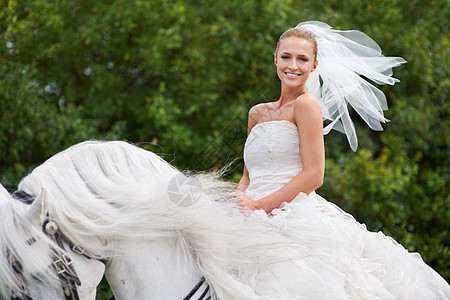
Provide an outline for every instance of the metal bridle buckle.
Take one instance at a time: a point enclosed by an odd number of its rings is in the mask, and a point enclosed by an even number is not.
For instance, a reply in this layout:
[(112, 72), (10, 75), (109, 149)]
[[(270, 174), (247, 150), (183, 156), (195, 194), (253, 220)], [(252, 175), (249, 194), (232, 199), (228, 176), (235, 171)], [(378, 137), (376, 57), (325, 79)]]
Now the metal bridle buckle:
[(73, 245), (71, 249), (72, 249), (72, 251), (80, 255), (84, 255), (85, 253), (85, 249), (82, 247), (78, 245)]
[(45, 225), (45, 232), (50, 235), (54, 235), (58, 230), (59, 229), (57, 225), (54, 221), (48, 221)]
[(71, 264), (72, 266), (72, 260), (70, 257), (69, 258), (65, 252), (64, 254), (62, 254), (61, 258), (59, 258), (53, 262), (53, 265), (58, 275), (63, 274), (65, 271), (66, 273), (68, 268)]

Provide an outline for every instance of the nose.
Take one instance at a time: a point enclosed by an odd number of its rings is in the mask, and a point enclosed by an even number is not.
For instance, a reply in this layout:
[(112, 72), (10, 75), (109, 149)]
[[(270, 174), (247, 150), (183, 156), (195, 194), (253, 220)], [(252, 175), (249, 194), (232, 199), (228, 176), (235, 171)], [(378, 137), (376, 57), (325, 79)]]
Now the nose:
[(297, 64), (295, 59), (293, 60), (292, 60), (289, 66), (289, 69), (293, 70), (297, 70), (298, 68)]

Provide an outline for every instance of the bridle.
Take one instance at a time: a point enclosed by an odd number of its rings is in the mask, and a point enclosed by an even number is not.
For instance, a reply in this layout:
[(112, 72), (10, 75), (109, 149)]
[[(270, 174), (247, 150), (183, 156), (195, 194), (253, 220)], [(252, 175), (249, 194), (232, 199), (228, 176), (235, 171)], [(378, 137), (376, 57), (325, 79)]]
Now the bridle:
[[(95, 259), (106, 264), (106, 260), (90, 253), (80, 246), (73, 244), (61, 231), (56, 223), (48, 215), (42, 225), (42, 231), (60, 248), (51, 247), (52, 257), (52, 266), (60, 280), (65, 300), (79, 300), (77, 286), (81, 286), (81, 282), (73, 266), (72, 259), (67, 255), (66, 246), (74, 253), (83, 256), (88, 259)], [(32, 300), (29, 294), (22, 272), (22, 266), (15, 256), (7, 249), (7, 254), (10, 265), (15, 274), (17, 281), (18, 279), (20, 289), (19, 294), (12, 291), (11, 300)], [(32, 196), (23, 191), (17, 190), (12, 195), (13, 198), (29, 205), (35, 200)], [(29, 246), (33, 245), (37, 241), (33, 236), (26, 241)]]
[[(199, 296), (198, 300), (211, 300), (211, 296), (206, 297), (209, 290), (209, 286), (205, 280), (205, 279), (203, 276), (199, 281), (187, 295), (187, 296), (182, 299), (184, 300), (188, 300), (192, 299), (193, 296), (198, 293), (202, 286), (205, 285), (205, 288), (203, 292)], [(115, 300), (115, 296), (113, 295), (107, 300)]]
[[(81, 286), (81, 282), (73, 266), (72, 260), (66, 253), (65, 245), (74, 253), (83, 256), (88, 259), (95, 259), (105, 264), (107, 263), (106, 259), (100, 257), (92, 254), (82, 247), (74, 244), (61, 231), (55, 221), (48, 216), (42, 225), (43, 232), (54, 242), (58, 245), (60, 249), (51, 248), (52, 256), (52, 264), (53, 268), (60, 280), (65, 300), (80, 300), (78, 295), (77, 286)], [(34, 300), (30, 297), (22, 271), (22, 266), (19, 260), (7, 248), (7, 258), (19, 284), (19, 293), (12, 291), (10, 300)], [(194, 295), (198, 294), (202, 286), (206, 286), (204, 290), (197, 300), (210, 300), (211, 296), (206, 297), (210, 287), (203, 276), (199, 281), (182, 300), (191, 300)], [(17, 190), (12, 195), (13, 198), (29, 205), (34, 202), (34, 197), (21, 190)], [(36, 242), (36, 238), (32, 237), (26, 242), (30, 246)], [(115, 300), (114, 294), (109, 300)]]

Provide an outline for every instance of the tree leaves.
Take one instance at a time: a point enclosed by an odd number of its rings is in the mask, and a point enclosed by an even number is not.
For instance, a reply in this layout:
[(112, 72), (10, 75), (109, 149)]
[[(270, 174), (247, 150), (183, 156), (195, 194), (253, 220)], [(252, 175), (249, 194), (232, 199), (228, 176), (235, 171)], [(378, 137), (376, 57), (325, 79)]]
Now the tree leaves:
[[(374, 230), (382, 229), (411, 250), (419, 251), (426, 261), (448, 278), (450, 210), (448, 187), (450, 182), (449, 159), (449, 66), (448, 6), (445, 1), (381, 0), (376, 5), (355, 0), (291, 1), (256, 0), (204, 1), (179, 0), (77, 1), (12, 0), (0, 2), (0, 169), (2, 183), (11, 189), (26, 172), (53, 154), (75, 143), (88, 139), (123, 139), (138, 143), (162, 156), (181, 169), (209, 169), (223, 166), (241, 155), (245, 135), (248, 109), (255, 103), (276, 100), (279, 96), (279, 84), (273, 64), (273, 54), (278, 36), (286, 29), (306, 20), (321, 20), (338, 29), (360, 29), (379, 43), (385, 55), (405, 57), (410, 63), (395, 70), (395, 76), (401, 80), (400, 84), (382, 88), (388, 97), (390, 122), (383, 133), (373, 133), (354, 115), (361, 149), (356, 153), (351, 152), (343, 135), (333, 132), (325, 138), (328, 158), (325, 182), (319, 193), (340, 205)], [(238, 159), (230, 177), (238, 180), (243, 161)]]

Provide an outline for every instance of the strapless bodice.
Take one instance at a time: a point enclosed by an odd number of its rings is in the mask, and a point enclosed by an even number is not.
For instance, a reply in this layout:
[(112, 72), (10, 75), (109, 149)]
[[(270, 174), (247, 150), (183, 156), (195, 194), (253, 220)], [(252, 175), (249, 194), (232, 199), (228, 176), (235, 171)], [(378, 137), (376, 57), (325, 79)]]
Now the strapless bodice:
[(259, 123), (253, 127), (247, 138), (244, 149), (244, 160), (249, 173), (250, 183), (245, 193), (250, 199), (257, 200), (277, 190), (283, 186), (301, 171), (302, 167), (300, 153), (298, 127), (290, 121), (283, 120)]

